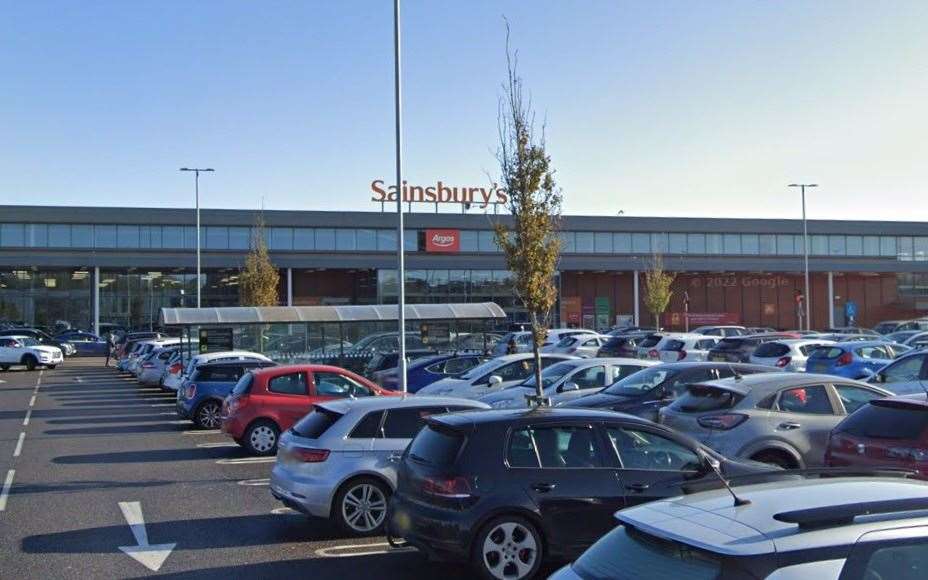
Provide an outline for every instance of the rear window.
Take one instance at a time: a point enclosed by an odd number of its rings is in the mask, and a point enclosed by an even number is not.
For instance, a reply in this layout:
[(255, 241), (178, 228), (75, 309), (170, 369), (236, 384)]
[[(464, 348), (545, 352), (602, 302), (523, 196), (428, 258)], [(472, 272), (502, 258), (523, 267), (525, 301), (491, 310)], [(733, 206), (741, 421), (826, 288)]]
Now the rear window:
[(251, 389), (253, 381), (253, 374), (249, 372), (243, 375), (238, 381), (234, 387), (232, 391), (232, 395), (241, 395), (249, 393)]
[(928, 410), (899, 406), (889, 406), (870, 403), (851, 415), (837, 427), (837, 431), (857, 437), (883, 439), (896, 439), (915, 440), (920, 438), (928, 423)]
[(466, 438), (461, 434), (449, 429), (443, 429), (433, 424), (423, 428), (413, 440), (408, 449), (408, 456), (414, 461), (440, 467), (450, 466), (455, 460)]
[(711, 386), (697, 385), (692, 385), (687, 389), (686, 393), (682, 395), (675, 405), (680, 411), (687, 412), (703, 412), (729, 409), (739, 402), (744, 397), (733, 392)]
[(739, 338), (727, 338), (720, 340), (716, 347), (717, 350), (738, 350), (742, 346), (745, 341)]
[(559, 347), (566, 347), (571, 345), (578, 340), (572, 337), (568, 336), (563, 338), (558, 342), (556, 346)]
[(327, 409), (316, 407), (312, 411), (292, 427), (292, 432), (300, 436), (312, 439), (318, 438), (322, 435), (344, 415)]
[(837, 359), (844, 352), (842, 348), (828, 347), (818, 347), (809, 354), (810, 358), (827, 359)]
[(200, 367), (195, 371), (191, 380), (205, 382), (209, 381), (216, 382), (236, 382), (242, 377), (243, 369), (241, 366), (224, 366), (222, 367)]
[(680, 351), (684, 349), (685, 345), (683, 341), (673, 339), (665, 342), (663, 349), (667, 351)]
[(638, 345), (641, 348), (649, 348), (655, 346), (663, 338), (658, 335), (649, 335), (640, 341)]
[(754, 356), (762, 358), (766, 358), (781, 357), (787, 355), (790, 351), (789, 347), (781, 343), (773, 342), (768, 342), (760, 345), (754, 352)]

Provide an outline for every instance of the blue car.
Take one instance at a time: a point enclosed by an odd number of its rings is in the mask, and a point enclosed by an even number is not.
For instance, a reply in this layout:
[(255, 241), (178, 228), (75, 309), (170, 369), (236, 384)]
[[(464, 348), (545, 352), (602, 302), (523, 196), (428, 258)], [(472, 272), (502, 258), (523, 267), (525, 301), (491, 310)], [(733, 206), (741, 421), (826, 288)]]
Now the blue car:
[[(440, 379), (458, 376), (487, 360), (486, 356), (475, 354), (456, 354), (451, 353), (426, 357), (407, 362), (407, 392), (414, 393)], [(372, 373), (373, 380), (385, 388), (398, 391), (398, 373), (396, 367)]]
[(183, 418), (192, 419), (198, 429), (217, 429), (222, 425), (221, 412), (224, 399), (229, 395), (239, 379), (251, 369), (277, 365), (272, 361), (240, 360), (238, 361), (209, 363), (198, 366), (183, 388), (178, 389), (176, 402), (177, 412)]
[(70, 343), (75, 349), (77, 356), (106, 356), (109, 346), (106, 339), (92, 333), (80, 331), (69, 331), (55, 336), (56, 340), (64, 341)]
[(844, 342), (819, 347), (812, 351), (807, 362), (806, 373), (829, 374), (854, 379), (861, 379), (870, 377), (903, 353), (906, 347), (899, 348), (894, 344), (879, 340), (858, 341)]

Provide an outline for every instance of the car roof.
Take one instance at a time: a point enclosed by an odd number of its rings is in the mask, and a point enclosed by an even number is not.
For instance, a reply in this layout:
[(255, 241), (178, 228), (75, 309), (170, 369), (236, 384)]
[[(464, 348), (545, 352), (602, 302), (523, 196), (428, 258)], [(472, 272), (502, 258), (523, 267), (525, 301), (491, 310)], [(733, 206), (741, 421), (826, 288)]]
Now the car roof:
[(198, 365), (198, 370), (214, 368), (249, 366), (278, 366), (274, 361), (249, 359), (251, 360), (241, 360), (233, 361), (223, 360), (211, 361)]
[(35, 337), (27, 335), (7, 334), (3, 334), (5, 335), (1, 335), (5, 338), (14, 339), (33, 338)]
[(449, 397), (418, 395), (406, 395), (391, 397), (364, 397), (353, 399), (336, 399), (317, 403), (314, 405), (341, 414), (346, 414), (351, 411), (365, 411), (401, 408), (415, 408), (427, 406), (453, 406), (458, 407), (462, 406), (480, 410), (486, 410), (492, 407), (480, 401)]
[(778, 343), (790, 346), (801, 346), (809, 344), (816, 344), (826, 346), (832, 346), (833, 341), (826, 339), (819, 339), (806, 337), (804, 338), (794, 338), (775, 340), (770, 342), (770, 344), (774, 344)]
[(341, 374), (348, 373), (356, 376), (358, 374), (339, 367), (330, 365), (316, 364), (298, 364), (281, 365), (270, 367), (264, 367), (260, 369), (255, 369), (254, 374), (258, 375), (265, 373), (275, 373), (291, 371), (297, 372), (301, 371), (316, 372), (335, 372)]
[(885, 340), (865, 340), (861, 341), (851, 341), (837, 342), (830, 346), (842, 348), (857, 348), (869, 346), (885, 346), (892, 343)]
[(750, 503), (736, 507), (730, 493), (724, 488), (648, 503), (618, 512), (616, 516), (620, 522), (659, 537), (673, 540), (721, 554), (746, 556), (854, 544), (861, 535), (869, 531), (928, 523), (923, 510), (918, 517), (910, 510), (907, 517), (903, 515), (862, 518), (839, 526), (811, 528), (801, 528), (796, 524), (774, 518), (779, 514), (845, 505), (862, 504), (887, 500), (924, 499), (928, 494), (928, 482), (899, 478), (847, 478), (786, 480), (762, 484), (739, 486), (733, 488), (738, 497)]
[(755, 389), (764, 389), (775, 390), (786, 387), (838, 382), (842, 384), (854, 384), (880, 390), (879, 387), (855, 380), (826, 374), (783, 372), (775, 372), (771, 373), (760, 373), (709, 381), (702, 381), (696, 384), (703, 386), (710, 386), (744, 395)]
[(453, 428), (464, 429), (470, 429), (479, 424), (519, 422), (524, 420), (541, 421), (551, 421), (585, 419), (591, 420), (618, 419), (649, 425), (655, 425), (651, 421), (639, 417), (618, 412), (584, 408), (575, 408), (546, 407), (527, 409), (497, 409), (442, 416), (432, 419)]

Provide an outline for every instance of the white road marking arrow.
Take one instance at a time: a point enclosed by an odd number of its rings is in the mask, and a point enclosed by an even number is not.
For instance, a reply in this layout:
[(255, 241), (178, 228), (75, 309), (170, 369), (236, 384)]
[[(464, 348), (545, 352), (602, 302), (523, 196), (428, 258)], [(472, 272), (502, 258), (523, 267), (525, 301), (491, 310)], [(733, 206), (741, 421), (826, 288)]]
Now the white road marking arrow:
[(125, 518), (138, 545), (134, 546), (120, 546), (119, 549), (152, 571), (158, 571), (172, 551), (176, 547), (176, 543), (150, 545), (149, 543), (141, 508), (140, 502), (120, 502), (119, 506)]

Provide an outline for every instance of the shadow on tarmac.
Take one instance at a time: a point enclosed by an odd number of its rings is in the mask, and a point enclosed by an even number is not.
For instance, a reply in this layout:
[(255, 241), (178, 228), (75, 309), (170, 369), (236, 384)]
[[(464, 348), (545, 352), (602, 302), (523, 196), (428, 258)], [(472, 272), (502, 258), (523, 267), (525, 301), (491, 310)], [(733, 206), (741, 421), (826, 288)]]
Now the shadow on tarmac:
[(177, 461), (188, 461), (230, 458), (251, 457), (243, 449), (235, 447), (221, 447), (219, 448), (184, 448), (123, 452), (98, 453), (94, 454), (61, 456), (53, 459), (52, 463), (63, 465), (96, 464), (107, 464), (142, 463)]

